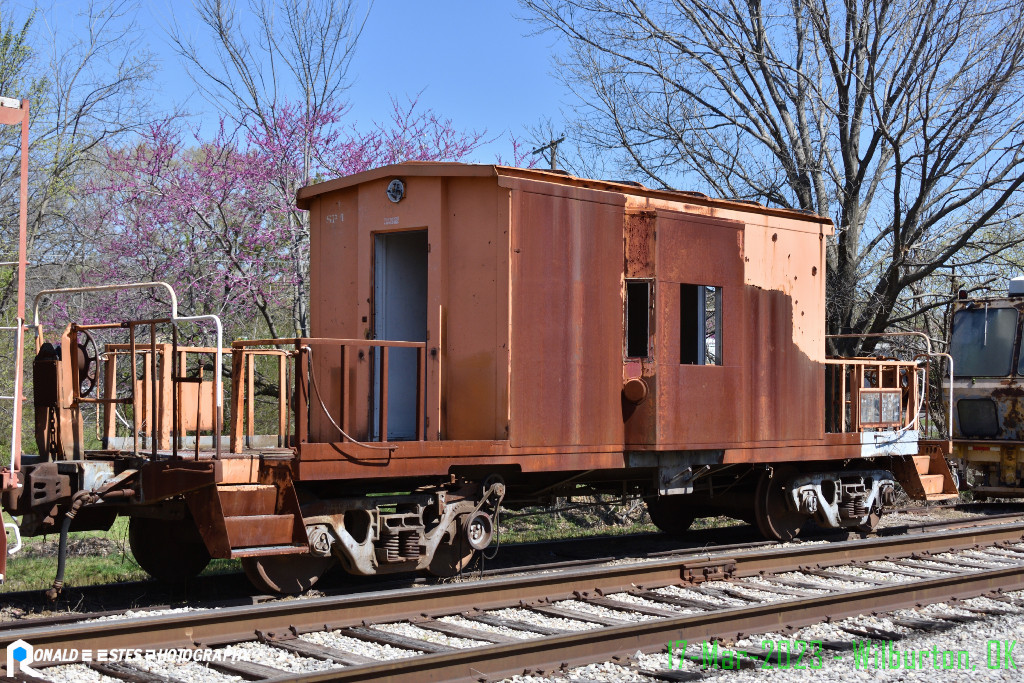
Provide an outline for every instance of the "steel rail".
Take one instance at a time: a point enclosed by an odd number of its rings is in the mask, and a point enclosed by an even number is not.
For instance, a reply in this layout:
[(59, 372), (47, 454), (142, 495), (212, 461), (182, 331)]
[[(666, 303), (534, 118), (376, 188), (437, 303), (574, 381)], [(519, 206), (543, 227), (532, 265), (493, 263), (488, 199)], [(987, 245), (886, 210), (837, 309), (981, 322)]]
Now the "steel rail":
[[(926, 552), (939, 552), (1024, 540), (1024, 522), (979, 528), (926, 534), (913, 537), (888, 537), (747, 552), (686, 557), (631, 564), (590, 567), (508, 578), (499, 578), (427, 588), (406, 588), (335, 597), (307, 599), (111, 621), (6, 630), (0, 634), (0, 646), (22, 638), (38, 648), (94, 649), (211, 646), (253, 639), (255, 634), (287, 634), (289, 629), (302, 632), (395, 621), (459, 613), (471, 609), (495, 609), (539, 601), (571, 599), (583, 592), (605, 593), (632, 590), (639, 584), (649, 589), (710, 578), (739, 577), (798, 570), (808, 566), (826, 566)], [(1017, 566), (1013, 572), (1024, 574)]]
[(1002, 590), (1024, 590), (1024, 574), (1018, 566), (899, 583), (840, 593), (829, 593), (811, 598), (765, 603), (752, 606), (649, 620), (618, 627), (607, 627), (555, 636), (412, 657), (374, 664), (266, 679), (262, 683), (290, 680), (308, 683), (323, 681), (479, 681), (524, 673), (524, 661), (531, 670), (578, 666), (609, 660), (615, 655), (664, 649), (669, 641), (683, 639), (696, 643), (720, 637), (736, 638), (743, 634), (771, 633), (815, 624), (826, 618), (841, 619), (875, 611), (914, 608), (955, 598), (964, 599)]
[[(966, 508), (968, 512), (973, 506), (1003, 508), (1019, 507), (1021, 512), (993, 514), (982, 517), (948, 521), (933, 521), (879, 528), (872, 537), (927, 533), (999, 524), (1024, 516), (1024, 503), (958, 503), (955, 509)], [(571, 559), (519, 564), (467, 572), (467, 578), (473, 580), (534, 572), (582, 568), (641, 556), (627, 545), (611, 553)], [(72, 623), (94, 618), (115, 616), (130, 608), (152, 610), (166, 609), (172, 606), (166, 602), (146, 603), (133, 594), (124, 608), (109, 607), (101, 611), (68, 613), (55, 617), (28, 616), (16, 621), (0, 622), (0, 632), (23, 628)], [(760, 540), (714, 545), (695, 543), (675, 548), (644, 552), (642, 557), (647, 560), (675, 558), (681, 560), (703, 557), (712, 551), (719, 553), (756, 551), (774, 544), (769, 541)], [(502, 547), (533, 553), (557, 554), (556, 550), (564, 550), (569, 543), (642, 543), (659, 539), (660, 533), (643, 533), (510, 544)], [(385, 574), (380, 580), (362, 584), (357, 588), (318, 584), (318, 588), (330, 598), (386, 590), (389, 586), (410, 587), (415, 583), (422, 590), (425, 580)], [(107, 605), (109, 601), (93, 594), (108, 590), (145, 591), (150, 580), (133, 581), (77, 587), (85, 601)], [(241, 604), (249, 605), (279, 600), (281, 596), (241, 593), (230, 601), (214, 600), (212, 605), (202, 601), (190, 603), (198, 609), (219, 608)], [(8, 602), (23, 601), (32, 605), (39, 596), (38, 589), (5, 593)], [(199, 577), (194, 582), (238, 580), (245, 584), (244, 574), (239, 571)], [(937, 509), (953, 509), (954, 505), (935, 505), (898, 509), (898, 513), (925, 512)], [(840, 541), (823, 534), (807, 536), (802, 539)]]

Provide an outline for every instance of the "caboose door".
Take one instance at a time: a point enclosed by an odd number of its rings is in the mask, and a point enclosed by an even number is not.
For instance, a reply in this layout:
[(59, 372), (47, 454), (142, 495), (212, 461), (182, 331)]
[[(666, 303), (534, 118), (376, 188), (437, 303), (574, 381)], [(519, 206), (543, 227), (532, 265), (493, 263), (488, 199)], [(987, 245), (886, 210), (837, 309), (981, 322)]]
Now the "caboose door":
[[(376, 339), (396, 341), (426, 341), (427, 323), (427, 230), (375, 234), (374, 252), (374, 335)], [(416, 420), (417, 396), (417, 350), (412, 348), (390, 348), (388, 361), (387, 412), (387, 441), (409, 440), (417, 438)], [(379, 434), (381, 389), (378, 373), (374, 372), (371, 429), (374, 440), (386, 440)], [(375, 365), (380, 362), (380, 350), (376, 349), (374, 356)]]

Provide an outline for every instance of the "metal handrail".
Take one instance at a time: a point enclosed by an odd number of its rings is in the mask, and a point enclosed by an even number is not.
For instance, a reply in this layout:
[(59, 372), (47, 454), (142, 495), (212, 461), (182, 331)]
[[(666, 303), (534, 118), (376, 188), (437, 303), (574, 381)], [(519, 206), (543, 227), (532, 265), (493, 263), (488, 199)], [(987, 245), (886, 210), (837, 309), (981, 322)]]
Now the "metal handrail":
[(914, 336), (922, 338), (925, 342), (927, 355), (932, 355), (931, 339), (925, 334), (921, 332), (907, 331), (901, 331), (899, 332), (869, 333), (834, 334), (826, 335), (826, 339), (857, 338), (872, 338), (885, 337)]
[(17, 318), (16, 335), (15, 383), (14, 389), (11, 443), (11, 458), (9, 462), (10, 471), (16, 487), (20, 485), (17, 481), (17, 475), (20, 470), (21, 450), (20, 445), (23, 396), (23, 378), (22, 367), (23, 363), (24, 323), (23, 318)]
[[(179, 316), (177, 296), (170, 284), (158, 280), (150, 282), (128, 283), (42, 290), (35, 297), (33, 307), (33, 326), (39, 329), (39, 308), (42, 297), (50, 295), (110, 291), (119, 291), (131, 289), (145, 289), (164, 288), (170, 296), (170, 323), (210, 321), (216, 326), (216, 349), (223, 349), (223, 328), (219, 316), (213, 314), (190, 316)], [(221, 413), (223, 406), (222, 360), (222, 352), (215, 353), (215, 387), (217, 414), (215, 418), (215, 427), (218, 436), (222, 430)], [(219, 458), (221, 453), (220, 439), (216, 438), (216, 457)]]

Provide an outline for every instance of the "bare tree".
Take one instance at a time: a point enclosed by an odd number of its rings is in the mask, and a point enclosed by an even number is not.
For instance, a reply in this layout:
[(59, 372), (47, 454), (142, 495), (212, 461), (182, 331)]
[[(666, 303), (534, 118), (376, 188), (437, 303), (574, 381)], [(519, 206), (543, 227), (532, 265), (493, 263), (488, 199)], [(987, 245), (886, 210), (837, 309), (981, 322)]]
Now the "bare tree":
[[(97, 172), (98, 153), (146, 124), (150, 118), (145, 91), (155, 68), (136, 21), (137, 4), (130, 0), (94, 0), (79, 5), (74, 13), (37, 10), (16, 21), (5, 6), (0, 24), (0, 96), (31, 100), (29, 140), (28, 255), (30, 262), (27, 283), (30, 298), (39, 289), (78, 283), (94, 262), (96, 235), (83, 227), (83, 218), (92, 208), (92, 199), (81, 192), (84, 180)], [(0, 260), (13, 260), (18, 231), (20, 156), (20, 132), (17, 127), (0, 127), (0, 240), (4, 246)], [(8, 326), (14, 320), (17, 283), (9, 268), (0, 272), (0, 316)], [(9, 363), (0, 376), (0, 394), (13, 394), (13, 376)], [(5, 334), (0, 341), (0, 358), (13, 357), (13, 337)], [(23, 430), (23, 447), (27, 453), (36, 450), (29, 422)], [(0, 434), (9, 434), (11, 411), (0, 409)], [(26, 392), (31, 397), (31, 374)]]
[[(307, 120), (317, 120), (337, 104), (348, 86), (348, 68), (369, 11), (360, 18), (354, 0), (250, 0), (247, 12), (239, 13), (231, 0), (196, 0), (196, 10), (204, 35), (200, 38), (189, 35), (177, 21), (171, 29), (172, 42), (201, 93), (220, 113), (251, 133), (276, 129), (283, 109), (298, 101)], [(294, 237), (291, 250), (294, 290), (292, 309), (293, 328), (303, 335), (308, 333), (308, 281), (308, 214), (294, 210), (289, 216)], [(281, 176), (276, 188), (291, 201), (300, 185), (308, 183), (313, 166), (313, 149), (303, 148), (304, 163), (300, 179)]]
[(663, 187), (694, 180), (711, 192), (830, 216), (838, 229), (828, 248), (828, 331), (868, 333), (912, 323), (916, 316), (948, 302), (948, 291), (914, 300), (912, 290), (943, 269), (985, 263), (1020, 240), (1021, 188), (1024, 178), (1024, 5), (1015, 0), (903, 0), (748, 2), (729, 0), (519, 0), (542, 29), (560, 32), (569, 48), (560, 65), (566, 83), (579, 96), (578, 114), (590, 123), (589, 144), (618, 153), (626, 171)]
[[(81, 212), (88, 209), (88, 201), (77, 194), (85, 175), (94, 172), (98, 151), (144, 125), (151, 119), (145, 92), (154, 71), (151, 53), (146, 49), (136, 21), (137, 4), (131, 0), (91, 0), (63, 25), (48, 24), (34, 11), (16, 32), (10, 22), (3, 27), (5, 48), (0, 55), (0, 85), (5, 96), (32, 99), (30, 129), (30, 191), (28, 213), (29, 287), (50, 287), (77, 280), (88, 263), (93, 236), (81, 228)], [(0, 228), (5, 244), (17, 244), (18, 130), (9, 129), (2, 132), (0, 156), (0, 181), (5, 219)], [(0, 292), (0, 310), (6, 311), (17, 283), (5, 280)], [(35, 48), (46, 44), (46, 51)]]
[(528, 150), (541, 150), (536, 154), (530, 153), (529, 159), (536, 162), (538, 167), (549, 168), (551, 163), (551, 149), (546, 147), (554, 141), (564, 138), (557, 146), (557, 167), (576, 177), (609, 177), (605, 156), (591, 145), (587, 144), (588, 128), (585, 122), (563, 116), (557, 125), (551, 117), (541, 118), (536, 124), (525, 126), (528, 145)]

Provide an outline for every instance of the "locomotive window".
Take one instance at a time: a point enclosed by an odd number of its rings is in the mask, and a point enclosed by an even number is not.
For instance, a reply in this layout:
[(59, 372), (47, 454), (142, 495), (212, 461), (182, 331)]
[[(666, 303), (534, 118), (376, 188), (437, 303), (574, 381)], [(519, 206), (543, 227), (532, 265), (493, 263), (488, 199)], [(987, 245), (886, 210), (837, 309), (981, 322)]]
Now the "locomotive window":
[(954, 371), (957, 376), (1005, 376), (1010, 374), (1014, 342), (1017, 328), (1018, 312), (1011, 308), (1000, 308), (981, 307), (958, 311), (954, 317), (950, 350), (954, 360)]
[(650, 324), (650, 282), (646, 280), (626, 280), (625, 323), (626, 356), (632, 358), (645, 358), (649, 356)]
[(680, 284), (680, 363), (694, 365), (722, 365), (722, 287), (688, 284)]
[(957, 411), (960, 431), (963, 436), (970, 437), (994, 437), (999, 435), (999, 428), (995, 401), (989, 399), (959, 399), (957, 403)]

